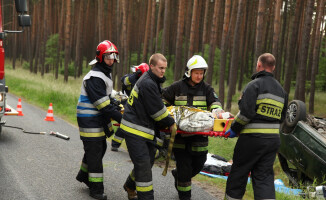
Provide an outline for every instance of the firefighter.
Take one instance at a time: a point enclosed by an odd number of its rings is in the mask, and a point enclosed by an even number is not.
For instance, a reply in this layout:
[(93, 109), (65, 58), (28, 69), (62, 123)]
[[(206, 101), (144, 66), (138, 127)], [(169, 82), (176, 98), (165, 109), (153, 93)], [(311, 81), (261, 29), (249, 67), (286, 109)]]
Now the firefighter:
[(256, 73), (251, 77), (252, 81), (248, 83), (243, 92), (238, 103), (240, 112), (236, 115), (230, 129), (225, 133), (229, 138), (239, 136), (234, 150), (233, 161), (230, 174), (227, 181), (225, 199), (242, 199), (246, 189), (248, 174), (251, 173), (252, 183), (254, 191), (254, 199), (275, 199), (274, 176), (273, 165), (280, 143), (280, 139), (279, 135), (280, 125), (284, 118), (287, 110), (288, 96), (278, 81), (273, 76), (273, 72), (275, 68), (275, 59), (273, 55), (269, 53), (264, 53), (258, 59), (256, 69)]
[[(170, 86), (164, 89), (163, 96), (163, 100), (167, 106), (173, 105), (178, 106), (187, 106), (196, 107), (201, 109), (210, 111), (215, 110), (222, 110), (221, 104), (213, 88), (208, 84), (204, 82), (204, 76), (208, 68), (206, 61), (200, 55), (194, 55), (187, 63), (186, 71), (183, 79), (174, 83)], [(177, 134), (174, 143), (173, 150), (176, 161), (176, 169), (172, 170), (172, 174), (175, 179), (175, 186), (178, 192), (179, 199), (185, 200), (191, 199), (191, 179), (202, 170), (207, 156), (208, 139), (207, 136), (191, 135), (193, 136)]]
[(77, 120), (81, 139), (83, 143), (85, 152), (79, 172), (76, 178), (77, 180), (86, 184), (90, 190), (90, 196), (96, 199), (107, 199), (107, 195), (104, 193), (103, 178), (103, 167), (102, 160), (107, 147), (106, 141), (106, 137), (110, 137), (113, 133), (112, 126), (110, 120), (111, 118), (119, 122), (120, 122), (122, 117), (120, 112), (116, 108), (110, 101), (110, 97), (109, 96), (112, 91), (113, 83), (111, 78), (111, 74), (114, 63), (119, 61), (117, 47), (111, 42), (106, 40), (98, 44), (96, 51), (96, 58), (88, 64), (94, 65), (83, 79), (80, 95), (77, 106)]
[[(125, 75), (121, 78), (122, 86), (122, 91), (129, 96), (130, 96), (131, 91), (137, 81), (143, 74), (149, 70), (149, 68), (148, 64), (144, 63), (141, 63), (141, 64), (137, 66), (133, 66), (131, 69), (134, 73)], [(118, 151), (118, 149), (120, 146), (124, 138), (124, 136), (121, 130), (122, 129), (118, 129), (115, 134), (112, 140), (111, 147), (111, 151)]]
[(153, 165), (156, 149), (156, 133), (158, 133), (157, 127), (165, 128), (168, 127), (171, 129), (176, 126), (173, 118), (168, 113), (167, 109), (161, 99), (161, 88), (160, 86), (165, 80), (164, 74), (167, 67), (167, 60), (162, 54), (156, 53), (151, 56), (149, 62), (150, 68), (136, 83), (126, 104), (120, 127), (124, 134), (129, 154), (134, 166), (123, 187), (128, 192), (128, 199), (137, 199), (137, 195), (139, 200), (148, 199), (154, 199), (154, 194), (152, 181), (152, 173), (151, 169)]

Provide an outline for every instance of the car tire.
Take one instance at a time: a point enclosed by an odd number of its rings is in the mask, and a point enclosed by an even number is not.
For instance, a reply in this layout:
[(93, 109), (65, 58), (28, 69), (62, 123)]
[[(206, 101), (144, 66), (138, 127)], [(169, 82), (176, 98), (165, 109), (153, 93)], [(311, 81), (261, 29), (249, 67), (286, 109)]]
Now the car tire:
[(290, 102), (287, 109), (286, 116), (283, 127), (283, 131), (287, 133), (291, 132), (299, 121), (306, 121), (306, 108), (305, 103), (299, 100), (294, 100)]

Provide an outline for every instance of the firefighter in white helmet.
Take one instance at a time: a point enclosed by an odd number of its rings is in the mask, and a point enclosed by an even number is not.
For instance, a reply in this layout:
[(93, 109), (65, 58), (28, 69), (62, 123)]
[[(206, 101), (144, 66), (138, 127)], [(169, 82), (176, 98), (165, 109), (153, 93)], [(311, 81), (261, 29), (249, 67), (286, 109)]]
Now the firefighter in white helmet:
[[(167, 106), (173, 105), (178, 106), (190, 106), (199, 108), (205, 110), (211, 111), (214, 109), (218, 109), (222, 110), (222, 107), (218, 98), (214, 90), (210, 85), (203, 81), (206, 72), (208, 68), (208, 66), (204, 58), (198, 55), (195, 55), (189, 59), (183, 79), (174, 83), (163, 90), (163, 100)], [(177, 134), (175, 140), (173, 150), (176, 161), (176, 169), (172, 170), (172, 174), (175, 179), (175, 185), (180, 199), (185, 200), (191, 199), (191, 178), (200, 172), (206, 160), (208, 143), (208, 139), (207, 136), (196, 135), (188, 136)]]

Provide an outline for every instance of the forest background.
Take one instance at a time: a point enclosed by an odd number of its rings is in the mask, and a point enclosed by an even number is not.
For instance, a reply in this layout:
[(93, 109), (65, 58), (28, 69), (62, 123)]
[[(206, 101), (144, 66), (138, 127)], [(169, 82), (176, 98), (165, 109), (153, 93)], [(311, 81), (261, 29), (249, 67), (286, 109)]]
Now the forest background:
[[(309, 112), (314, 114), (314, 99), (316, 90), (326, 92), (326, 51), (325, 0), (94, 0), (28, 0), (28, 6), (32, 21), (32, 26), (25, 29), (24, 34), (16, 34), (8, 36), (4, 42), (6, 57), (12, 59), (12, 65), (15, 70), (16, 61), (20, 61), (23, 66), (31, 72), (42, 76), (46, 73), (52, 73), (56, 79), (59, 73), (64, 74), (64, 83), (70, 78), (78, 78), (91, 69), (87, 63), (95, 57), (95, 50), (98, 43), (107, 39), (113, 42), (118, 48), (121, 62), (114, 67), (113, 75), (116, 91), (121, 89), (120, 77), (129, 72), (131, 65), (136, 65), (148, 61), (149, 56), (155, 52), (162, 52), (168, 59), (169, 70), (167, 76), (170, 83), (181, 78), (184, 72), (187, 60), (194, 54), (200, 54), (205, 58), (209, 66), (205, 79), (209, 83), (218, 87), (218, 95), (226, 110), (231, 110), (232, 98), (236, 91), (240, 91), (249, 80), (255, 68), (257, 58), (261, 53), (269, 52), (275, 55), (277, 62), (275, 76), (289, 93), (291, 89), (295, 89), (293, 98), (309, 103)], [(2, 0), (4, 30), (18, 30), (15, 7), (12, 0)]]
[[(9, 86), (9, 91), (39, 105), (44, 109), (48, 108), (49, 102), (53, 102), (55, 117), (60, 116), (76, 125), (75, 110), (82, 78), (90, 69), (89, 62), (94, 59), (96, 47), (99, 42), (107, 39), (113, 42), (118, 48), (121, 62), (114, 67), (113, 76), (116, 91), (121, 91), (120, 77), (130, 72), (130, 66), (146, 62), (154, 52), (164, 53), (168, 60), (168, 66), (166, 86), (182, 77), (188, 60), (194, 54), (202, 55), (210, 66), (204, 80), (211, 84), (215, 89), (226, 110), (237, 113), (236, 103), (241, 91), (254, 72), (257, 58), (261, 53), (269, 52), (275, 55), (277, 62), (275, 76), (290, 95), (290, 99), (299, 99), (306, 102), (310, 113), (314, 113), (321, 117), (326, 117), (326, 113), (324, 108), (326, 96), (326, 47), (325, 0), (29, 0), (29, 10), (32, 20), (32, 26), (24, 29), (24, 34), (8, 34), (3, 43), (6, 55), (6, 81)], [(2, 6), (4, 30), (19, 30), (16, 11), (12, 0), (1, 0)], [(231, 159), (236, 139), (225, 140), (210, 138), (209, 152)], [(287, 179), (276, 159), (274, 166), (275, 175), (287, 183)], [(247, 199), (253, 199), (253, 191), (247, 187)], [(277, 199), (297, 199), (297, 197), (287, 198), (278, 194)], [(224, 183), (217, 186), (224, 187)]]

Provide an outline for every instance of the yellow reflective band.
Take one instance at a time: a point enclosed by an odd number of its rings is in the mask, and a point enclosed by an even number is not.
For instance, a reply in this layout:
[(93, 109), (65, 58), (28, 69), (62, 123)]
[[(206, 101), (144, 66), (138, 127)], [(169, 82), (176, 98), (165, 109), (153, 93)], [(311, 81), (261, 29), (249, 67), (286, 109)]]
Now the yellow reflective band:
[(242, 120), (238, 117), (235, 118), (236, 122), (237, 122), (243, 125), (247, 125), (245, 124), (249, 123)]
[(163, 113), (163, 114), (159, 116), (154, 119), (155, 121), (159, 121), (163, 119), (169, 115), (167, 114), (169, 114), (167, 110)]
[(88, 171), (87, 167), (86, 169), (82, 164), (80, 168), (81, 170), (82, 171), (87, 173)]
[(282, 108), (266, 104), (260, 104), (257, 110), (257, 114), (258, 114), (272, 118), (279, 119), (281, 119), (281, 116)]
[(110, 104), (110, 100), (108, 100), (96, 106), (97, 109), (99, 110)]
[(205, 101), (193, 101), (193, 105), (196, 106), (207, 106), (207, 102)]
[(281, 108), (282, 109), (284, 105), (284, 104), (275, 100), (271, 99), (260, 99), (256, 101), (256, 105), (261, 104), (265, 104), (263, 103), (267, 104), (270, 104)]
[(245, 133), (243, 134), (250, 133), (256, 133), (271, 134), (279, 134), (280, 130), (278, 129), (244, 129), (239, 133)]
[(153, 190), (153, 185), (149, 185), (151, 186), (144, 187), (136, 186), (136, 190), (140, 192), (148, 192)]
[(112, 140), (119, 143), (122, 143), (122, 140), (116, 139), (118, 138), (113, 138)]
[(90, 133), (84, 132), (80, 132), (80, 136), (87, 137), (100, 137), (105, 136), (105, 133), (104, 132)]
[(94, 177), (89, 177), (89, 182), (103, 182), (103, 177), (99, 177), (93, 178)]
[(187, 105), (187, 101), (176, 101), (173, 103), (177, 106)]
[(207, 111), (207, 107), (196, 107), (199, 109)]
[(134, 97), (138, 98), (138, 93), (133, 89), (131, 93)]
[(131, 83), (128, 76), (127, 78), (126, 76), (125, 81), (125, 85), (131, 85)]
[(133, 169), (130, 173), (130, 175), (129, 175), (132, 180), (135, 181), (135, 177), (133, 171)]
[(192, 147), (192, 151), (200, 152), (204, 151), (208, 151), (208, 147), (207, 146), (205, 147)]
[(156, 143), (158, 146), (162, 147), (163, 145), (163, 143), (162, 142), (157, 140)]
[(194, 65), (197, 64), (197, 63), (198, 62), (196, 58), (195, 60), (192, 64), (191, 63), (189, 67)]
[(214, 110), (212, 109), (221, 108), (222, 110), (222, 107), (218, 105), (211, 105), (210, 107), (210, 111)]
[(154, 139), (154, 136), (150, 134), (140, 131), (136, 129), (134, 129), (124, 125), (125, 124), (120, 124), (120, 128), (130, 133), (146, 138), (152, 140)]
[(191, 186), (184, 187), (180, 186), (177, 186), (178, 191), (181, 191), (186, 192), (191, 190)]
[(173, 148), (176, 148), (185, 149), (185, 144), (178, 144), (174, 143), (173, 146)]

